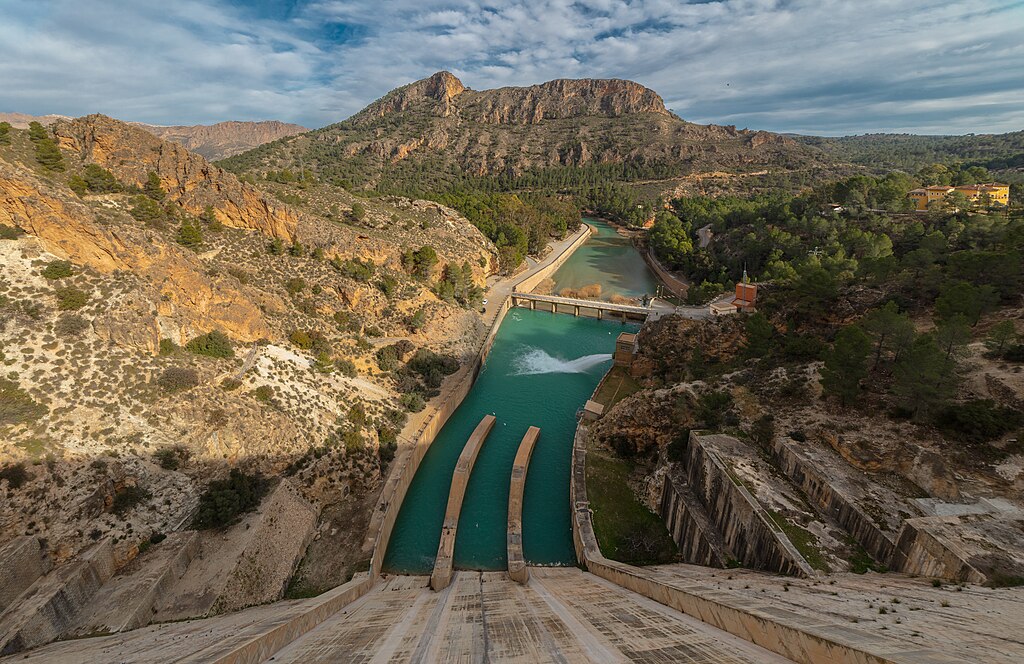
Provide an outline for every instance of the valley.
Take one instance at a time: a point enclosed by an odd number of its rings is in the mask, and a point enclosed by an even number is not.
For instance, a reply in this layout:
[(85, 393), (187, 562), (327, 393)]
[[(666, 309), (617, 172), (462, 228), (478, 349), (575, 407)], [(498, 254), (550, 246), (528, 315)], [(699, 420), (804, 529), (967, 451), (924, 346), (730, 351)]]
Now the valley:
[[(0, 136), (0, 538), (0, 661), (15, 661), (725, 661), (868, 662), (1015, 661), (1024, 653), (1018, 611), (1024, 579), (1024, 371), (1024, 227), (1015, 162), (993, 154), (983, 167), (976, 155), (1013, 140), (922, 141), (915, 153), (936, 163), (890, 168), (885, 139), (822, 140), (683, 121), (651, 90), (631, 81), (584, 79), (476, 91), (444, 70), (387, 94), (347, 120), (308, 132), (295, 124), (196, 131), (145, 128), (101, 115), (4, 128)], [(952, 189), (994, 181), (1009, 179), (1007, 203)], [(937, 181), (952, 193), (916, 211), (910, 193)], [(533, 448), (520, 454), (530, 426), (540, 429)]]

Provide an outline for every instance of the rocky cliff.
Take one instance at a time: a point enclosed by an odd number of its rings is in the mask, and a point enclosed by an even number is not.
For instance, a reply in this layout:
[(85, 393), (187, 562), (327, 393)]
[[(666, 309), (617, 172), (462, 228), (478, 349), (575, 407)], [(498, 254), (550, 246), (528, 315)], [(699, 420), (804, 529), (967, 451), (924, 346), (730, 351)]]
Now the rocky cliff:
[(224, 161), (225, 166), (236, 172), (262, 173), (287, 163), (290, 168), (313, 168), (323, 179), (342, 174), (345, 181), (374, 188), (388, 187), (411, 188), (419, 185), (417, 172), (469, 174), (474, 175), (515, 175), (531, 169), (617, 164), (657, 167), (671, 176), (714, 170), (796, 169), (821, 160), (821, 153), (781, 135), (685, 122), (667, 110), (659, 94), (635, 82), (615, 79), (554, 80), (537, 85), (476, 91), (468, 88), (450, 72), (442, 72), (392, 91), (346, 121), (303, 135), (303, 140), (285, 139)]
[(309, 130), (299, 125), (272, 120), (256, 122), (228, 121), (209, 125), (177, 126), (166, 126), (142, 124), (137, 125), (159, 138), (176, 143), (212, 161), (235, 155), (280, 138), (302, 133)]
[(70, 121), (59, 121), (52, 128), (61, 148), (74, 153), (84, 162), (97, 164), (109, 170), (122, 182), (140, 187), (144, 185), (150, 172), (156, 173), (163, 188), (171, 199), (193, 214), (201, 214), (206, 206), (212, 206), (220, 222), (229, 227), (254, 230), (285, 240), (292, 240), (298, 219), (295, 212), (273, 201), (253, 186), (239, 181), (236, 177), (177, 144), (162, 140), (140, 128), (100, 115), (92, 115)]

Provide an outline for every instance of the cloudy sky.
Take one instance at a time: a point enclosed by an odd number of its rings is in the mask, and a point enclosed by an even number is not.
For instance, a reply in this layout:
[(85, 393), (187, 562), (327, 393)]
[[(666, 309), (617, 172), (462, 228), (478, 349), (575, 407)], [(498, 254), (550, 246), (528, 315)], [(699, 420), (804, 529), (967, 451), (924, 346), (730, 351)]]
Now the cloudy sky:
[(472, 89), (531, 84), (555, 78), (612, 77), (636, 80), (661, 93), (668, 107), (687, 120), (772, 130), (831, 135), (883, 131), (926, 133), (1004, 132), (1024, 129), (1024, 0), (726, 0), (705, 2), (674, 0), (537, 0), (533, 2), (445, 0), (3, 0), (0, 4), (0, 111), (78, 115), (99, 111), (119, 118), (162, 124), (208, 123), (228, 119), (281, 119), (316, 128), (345, 118), (392, 88), (448, 68)]

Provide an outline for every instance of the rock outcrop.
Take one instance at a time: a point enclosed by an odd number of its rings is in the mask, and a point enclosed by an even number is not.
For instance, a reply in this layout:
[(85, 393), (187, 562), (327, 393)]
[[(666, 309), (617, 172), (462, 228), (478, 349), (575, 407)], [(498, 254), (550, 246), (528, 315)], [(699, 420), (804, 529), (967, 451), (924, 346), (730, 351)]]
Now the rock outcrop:
[(262, 192), (179, 145), (161, 140), (143, 129), (100, 115), (90, 115), (70, 121), (58, 122), (52, 127), (61, 148), (76, 154), (85, 162), (97, 164), (109, 170), (122, 182), (142, 187), (151, 171), (156, 173), (169, 198), (192, 214), (200, 215), (207, 206), (212, 206), (217, 216), (225, 226), (259, 231), (266, 235), (288, 241), (293, 240), (298, 219), (294, 211), (283, 205), (273, 202)]
[(227, 121), (209, 125), (177, 126), (162, 126), (139, 123), (137, 126), (162, 139), (176, 143), (212, 161), (236, 155), (266, 143), (285, 137), (306, 132), (306, 128), (299, 125), (270, 120), (257, 122)]

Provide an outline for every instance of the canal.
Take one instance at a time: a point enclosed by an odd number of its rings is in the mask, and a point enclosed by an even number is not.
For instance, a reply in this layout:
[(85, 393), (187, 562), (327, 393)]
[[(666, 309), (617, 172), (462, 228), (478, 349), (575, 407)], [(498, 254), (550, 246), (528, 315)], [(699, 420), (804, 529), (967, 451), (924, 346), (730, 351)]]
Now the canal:
[[(570, 461), (576, 414), (609, 367), (617, 334), (638, 329), (636, 325), (516, 308), (507, 314), (475, 385), (430, 446), (408, 490), (394, 528), (384, 562), (384, 570), (395, 573), (429, 574), (434, 564), (454, 466), (469, 435), (485, 414), (494, 414), (498, 422), (482, 447), (467, 488), (455, 546), (455, 568), (497, 570), (507, 568), (506, 547), (507, 509), (511, 468), (518, 446), (529, 425), (542, 429), (527, 474), (523, 511), (524, 556), (531, 565), (570, 565), (576, 563), (571, 534), (569, 495)], [(596, 224), (600, 230), (556, 272), (554, 279), (591, 279), (588, 283), (602, 283), (604, 298), (615, 292), (630, 297), (654, 292), (655, 281), (642, 259), (627, 241), (621, 246), (605, 233), (615, 231), (601, 221)], [(602, 262), (610, 268), (599, 274)]]

